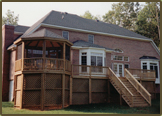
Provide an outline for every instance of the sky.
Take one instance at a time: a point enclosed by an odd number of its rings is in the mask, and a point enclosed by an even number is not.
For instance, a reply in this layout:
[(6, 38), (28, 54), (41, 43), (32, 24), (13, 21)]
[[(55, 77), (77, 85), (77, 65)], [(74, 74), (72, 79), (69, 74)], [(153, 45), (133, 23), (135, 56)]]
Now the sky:
[(12, 11), (14, 11), (14, 15), (16, 16), (19, 15), (19, 19), (18, 24), (21, 25), (30, 26), (32, 25), (48, 13), (52, 10), (63, 12), (67, 12), (73, 14), (82, 15), (87, 11), (89, 11), (92, 15), (96, 16), (97, 15), (101, 15), (99, 16), (105, 15), (110, 9), (111, 11), (111, 5), (114, 3), (118, 3), (116, 2), (2, 2), (2, 16), (7, 16), (5, 15), (8, 9), (9, 9)]

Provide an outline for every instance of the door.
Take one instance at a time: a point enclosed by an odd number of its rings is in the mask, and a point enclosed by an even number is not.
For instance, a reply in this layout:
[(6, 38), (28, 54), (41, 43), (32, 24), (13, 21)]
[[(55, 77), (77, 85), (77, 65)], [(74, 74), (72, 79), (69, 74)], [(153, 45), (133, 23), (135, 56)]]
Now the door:
[(124, 75), (124, 66), (123, 68), (124, 65), (120, 63), (114, 63), (113, 66), (113, 70), (118, 77), (123, 77)]
[(157, 79), (158, 77), (158, 68), (157, 63), (150, 63), (150, 70), (155, 70), (155, 73)]

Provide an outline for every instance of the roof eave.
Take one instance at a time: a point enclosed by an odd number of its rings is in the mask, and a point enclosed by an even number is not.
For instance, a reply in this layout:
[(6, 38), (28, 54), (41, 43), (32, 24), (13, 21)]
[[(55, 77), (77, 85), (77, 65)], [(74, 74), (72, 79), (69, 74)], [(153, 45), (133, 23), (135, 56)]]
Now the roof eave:
[(23, 37), (21, 38), (20, 38), (13, 43), (16, 44), (17, 44), (22, 41), (31, 40), (51, 40), (58, 41), (65, 42), (69, 44), (71, 47), (73, 44), (73, 43), (66, 39), (55, 38), (47, 37)]
[(104, 48), (91, 47), (87, 47), (77, 46), (71, 46), (73, 50), (74, 49), (90, 49), (103, 50), (106, 52), (110, 52), (110, 53), (114, 51), (115, 50), (108, 50)]

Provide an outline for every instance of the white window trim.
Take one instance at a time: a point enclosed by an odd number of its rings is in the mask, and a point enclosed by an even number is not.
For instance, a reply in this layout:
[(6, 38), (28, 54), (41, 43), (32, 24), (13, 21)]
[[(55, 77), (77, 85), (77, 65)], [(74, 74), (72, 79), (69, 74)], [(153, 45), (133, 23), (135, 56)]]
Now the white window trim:
[(159, 60), (145, 59), (141, 59), (141, 69), (143, 69), (143, 63), (147, 63), (147, 70), (150, 70), (150, 63), (156, 63), (158, 67), (158, 79), (157, 77), (155, 83), (158, 84), (160, 84), (160, 75), (159, 64)]
[[(115, 53), (124, 53), (122, 49), (118, 48), (115, 48), (114, 50)], [(122, 51), (123, 52), (119, 52), (115, 51), (115, 49), (118, 49)]]
[(94, 43), (94, 35), (88, 34), (88, 43), (89, 41), (89, 35), (93, 36), (93, 45)]
[[(102, 56), (101, 55), (98, 55), (102, 57), (102, 66), (104, 67), (106, 65), (104, 60), (107, 60), (105, 59), (106, 56), (105, 56), (106, 54), (104, 50), (96, 50), (96, 49), (81, 49), (79, 50), (79, 65), (81, 65), (81, 57), (83, 52), (86, 52), (87, 53), (87, 65), (91, 66), (91, 53), (99, 53), (99, 54), (102, 54)], [(95, 74), (93, 76), (99, 76), (99, 75), (95, 75)], [(89, 70), (87, 70), (87, 73)], [(100, 75), (103, 76), (103, 75)], [(81, 70), (80, 71), (81, 71)], [(104, 72), (103, 72), (104, 73)], [(101, 74), (102, 74), (102, 73)]]
[(68, 32), (68, 41), (69, 39), (69, 32), (67, 31), (62, 31), (62, 38), (63, 36), (63, 32)]
[[(124, 77), (124, 68), (125, 68), (123, 63), (112, 63), (112, 68), (114, 72), (114, 64), (117, 64), (117, 68), (118, 68), (118, 65), (122, 65), (122, 70), (123, 68), (122, 72), (122, 76), (120, 77)], [(119, 69), (117, 69), (117, 70), (118, 70)], [(119, 71), (118, 72), (119, 74)]]

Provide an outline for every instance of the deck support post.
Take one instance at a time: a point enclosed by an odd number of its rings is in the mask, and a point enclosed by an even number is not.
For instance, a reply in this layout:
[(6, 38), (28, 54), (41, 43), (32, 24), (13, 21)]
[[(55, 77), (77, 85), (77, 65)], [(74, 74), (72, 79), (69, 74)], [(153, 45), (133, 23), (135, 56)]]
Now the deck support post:
[(71, 70), (70, 83), (70, 105), (72, 105), (72, 85), (73, 73), (73, 65), (71, 65)]
[(66, 49), (66, 45), (64, 41), (63, 46), (63, 69), (62, 82), (62, 108), (64, 108), (65, 96), (65, 59), (66, 55), (65, 51)]
[(92, 95), (91, 90), (91, 65), (89, 68), (89, 76), (90, 74), (89, 79), (89, 104), (91, 104), (91, 93)]
[(45, 86), (45, 78), (46, 74), (44, 73), (42, 73), (41, 80), (41, 109), (43, 112), (44, 108), (44, 98), (45, 88), (44, 84)]
[(122, 105), (122, 91), (120, 94), (120, 105)]
[(110, 103), (110, 80), (108, 78), (108, 103)]

